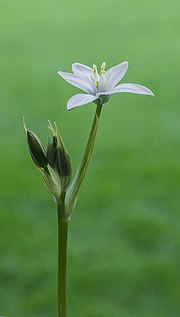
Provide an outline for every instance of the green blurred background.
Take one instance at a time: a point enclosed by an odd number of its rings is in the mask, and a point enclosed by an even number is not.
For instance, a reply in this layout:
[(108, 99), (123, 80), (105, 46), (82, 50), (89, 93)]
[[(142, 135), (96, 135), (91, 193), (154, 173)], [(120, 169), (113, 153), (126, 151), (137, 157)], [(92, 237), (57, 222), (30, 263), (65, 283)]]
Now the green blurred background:
[(94, 155), (79, 197), (77, 208), (70, 225), (69, 243), (68, 290), (69, 317), (180, 317), (180, 215), (180, 92), (179, 85), (180, 63), (180, 36), (179, 32), (180, 4), (179, 0), (166, 1), (121, 0), (102, 1), (64, 0), (14, 1), (0, 0), (0, 8), (0, 71), (0, 102), (1, 106), (0, 125), (0, 159), (1, 163), (0, 174), (1, 185), (0, 196), (0, 315), (11, 317), (53, 317), (57, 315), (56, 284), (57, 267), (56, 258), (56, 212), (54, 203), (30, 159), (27, 150), (21, 118), (25, 115), (27, 124), (39, 135), (45, 144), (47, 140), (47, 120), (57, 121), (66, 145), (73, 161), (74, 172), (82, 156), (94, 113), (95, 107), (94, 103), (67, 113), (66, 101), (79, 90), (65, 83), (56, 73), (58, 70), (71, 71), (72, 62), (80, 62), (89, 65), (107, 62), (107, 68), (125, 60), (129, 60), (129, 70), (123, 82), (132, 82), (142, 84), (152, 89), (156, 97), (125, 94), (114, 95), (103, 109)]

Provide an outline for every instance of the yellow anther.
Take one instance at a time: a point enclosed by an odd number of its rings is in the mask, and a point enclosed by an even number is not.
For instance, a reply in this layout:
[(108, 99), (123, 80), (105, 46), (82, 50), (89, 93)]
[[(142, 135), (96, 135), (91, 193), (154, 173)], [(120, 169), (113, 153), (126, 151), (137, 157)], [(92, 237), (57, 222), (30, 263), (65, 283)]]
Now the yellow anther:
[(98, 74), (97, 67), (94, 63), (93, 65), (93, 69), (95, 77), (98, 77)]
[(100, 74), (101, 76), (104, 72), (105, 74), (106, 63), (104, 62), (103, 64), (102, 62)]

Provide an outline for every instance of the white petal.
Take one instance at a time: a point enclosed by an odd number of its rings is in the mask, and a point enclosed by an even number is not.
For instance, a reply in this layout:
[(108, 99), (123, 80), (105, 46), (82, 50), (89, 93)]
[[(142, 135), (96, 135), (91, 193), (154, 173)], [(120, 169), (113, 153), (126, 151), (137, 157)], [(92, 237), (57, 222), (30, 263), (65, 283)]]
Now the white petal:
[(128, 68), (128, 61), (127, 63), (126, 61), (122, 63), (109, 69), (105, 74), (107, 79), (107, 90), (111, 90), (124, 76)]
[(95, 95), (97, 92), (96, 82), (95, 84), (93, 69), (85, 65), (77, 63), (76, 63), (72, 65), (72, 69), (74, 74), (76, 75), (84, 81), (88, 83), (91, 88), (91, 93)]
[(105, 91), (103, 92), (107, 91), (107, 86), (106, 75), (104, 74), (103, 73), (100, 77), (98, 89), (98, 93), (102, 92)]
[(97, 99), (98, 99), (98, 97), (93, 95), (87, 94), (77, 94), (75, 95), (69, 99), (67, 105), (67, 109), (70, 110), (76, 107), (78, 107), (89, 103)]
[(84, 91), (88, 93), (93, 93), (93, 90), (89, 83), (85, 80), (78, 77), (77, 75), (73, 74), (60, 71), (58, 73), (59, 77), (60, 76), (66, 81), (72, 85), (83, 90)]
[(93, 73), (93, 69), (83, 64), (78, 63), (74, 63), (72, 66), (73, 73), (79, 76), (81, 76), (82, 73), (88, 76), (88, 75), (92, 75)]
[(151, 90), (141, 85), (137, 84), (128, 83), (126, 84), (121, 84), (115, 87), (115, 88), (111, 91), (115, 93), (122, 92), (126, 92), (138, 94), (143, 94), (150, 95), (154, 96), (154, 95)]
[(120, 84), (110, 91), (103, 92), (97, 93), (97, 96), (109, 95), (110, 96), (118, 93), (125, 92), (137, 94), (142, 94), (154, 96), (154, 95), (151, 90), (141, 85), (135, 84)]

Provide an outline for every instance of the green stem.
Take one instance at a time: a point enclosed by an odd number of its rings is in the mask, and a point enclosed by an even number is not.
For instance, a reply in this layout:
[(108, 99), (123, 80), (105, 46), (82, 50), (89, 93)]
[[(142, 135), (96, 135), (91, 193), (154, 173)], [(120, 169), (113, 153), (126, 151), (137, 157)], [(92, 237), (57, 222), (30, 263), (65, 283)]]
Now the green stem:
[(86, 170), (88, 164), (91, 157), (92, 152), (94, 147), (96, 133), (97, 127), (97, 118), (99, 119), (101, 113), (102, 107), (102, 105), (98, 105), (96, 109), (96, 111), (93, 122), (89, 136), (89, 137), (86, 148), (84, 154), (79, 170), (79, 174), (82, 175), (83, 173), (83, 177), (84, 177)]
[(68, 221), (65, 217), (64, 208), (65, 208), (64, 203), (65, 197), (65, 193), (63, 193), (62, 192), (60, 201), (57, 206), (58, 218), (58, 317), (66, 317), (66, 280), (67, 260), (67, 247), (68, 227)]
[(97, 105), (96, 111), (91, 129), (86, 147), (83, 158), (72, 183), (68, 194), (68, 201), (67, 206), (68, 214), (69, 218), (72, 212), (73, 208), (73, 207), (77, 198), (78, 193), (82, 182), (85, 176), (90, 159), (93, 151), (95, 140), (98, 124), (98, 120), (100, 116), (102, 108), (102, 105)]
[[(66, 317), (66, 281), (67, 259), (67, 248), (68, 226), (68, 222), (69, 216), (65, 209), (65, 201), (66, 193), (62, 192), (59, 200), (57, 205), (58, 219), (58, 317)], [(88, 165), (89, 161), (91, 157), (94, 146), (96, 133), (97, 129), (98, 120), (102, 109), (102, 105), (97, 105), (96, 112), (92, 126), (87, 144), (83, 158), (73, 182), (73, 188), (70, 199), (72, 204), (76, 198), (81, 184), (84, 178)]]
[(101, 113), (102, 107), (102, 105), (98, 105), (96, 109), (96, 111), (95, 115), (91, 129), (89, 136), (89, 138), (87, 144), (82, 161), (78, 171), (79, 181), (79, 188), (83, 180), (89, 163), (92, 153), (94, 147), (95, 139), (97, 128), (97, 118), (99, 119)]

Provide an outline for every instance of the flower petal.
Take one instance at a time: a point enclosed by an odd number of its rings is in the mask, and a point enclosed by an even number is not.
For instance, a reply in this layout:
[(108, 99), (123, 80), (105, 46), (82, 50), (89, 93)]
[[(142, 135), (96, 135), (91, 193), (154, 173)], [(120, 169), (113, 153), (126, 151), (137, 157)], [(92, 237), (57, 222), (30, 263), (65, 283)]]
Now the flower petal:
[(89, 83), (83, 79), (79, 78), (77, 75), (73, 74), (60, 71), (58, 73), (59, 77), (60, 76), (66, 81), (72, 85), (83, 90), (84, 91), (88, 93), (93, 93), (93, 90)]
[(98, 92), (99, 93), (105, 91), (103, 92), (107, 91), (107, 87), (106, 74), (102, 74), (100, 77), (99, 81)]
[(115, 93), (122, 92), (126, 92), (138, 94), (143, 94), (150, 95), (154, 96), (153, 92), (149, 89), (141, 85), (137, 84), (128, 83), (126, 84), (121, 84), (115, 87), (113, 90)]
[(91, 93), (95, 95), (97, 93), (97, 89), (94, 78), (93, 73), (93, 69), (85, 65), (77, 63), (74, 63), (72, 66), (73, 73), (84, 81), (88, 83), (89, 87), (91, 87)]
[(121, 92), (125, 92), (137, 94), (142, 94), (154, 96), (154, 95), (151, 90), (141, 85), (135, 84), (121, 84), (117, 86), (112, 90), (107, 92), (105, 92), (97, 93), (97, 96), (106, 95), (111, 95), (116, 94)]
[(83, 64), (78, 63), (74, 63), (72, 66), (73, 73), (79, 76), (81, 76), (82, 73), (88, 76), (88, 75), (92, 75), (93, 73), (93, 69)]
[(107, 90), (110, 90), (115, 87), (115, 86), (124, 76), (128, 68), (128, 62), (124, 62), (118, 65), (111, 68), (105, 73), (107, 82)]
[(70, 110), (76, 107), (78, 107), (89, 103), (97, 99), (98, 99), (98, 97), (93, 95), (87, 94), (77, 94), (73, 96), (68, 100), (67, 107), (67, 109)]

